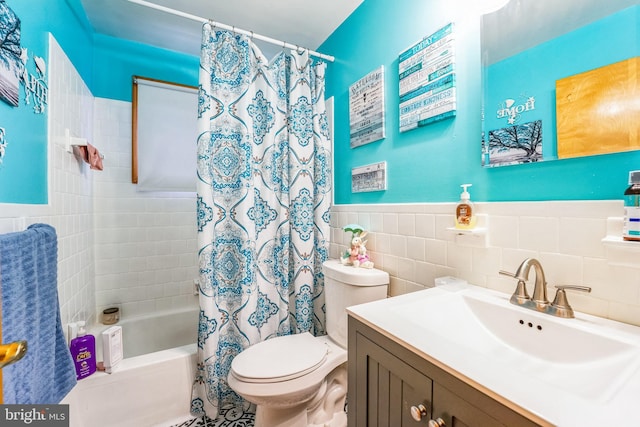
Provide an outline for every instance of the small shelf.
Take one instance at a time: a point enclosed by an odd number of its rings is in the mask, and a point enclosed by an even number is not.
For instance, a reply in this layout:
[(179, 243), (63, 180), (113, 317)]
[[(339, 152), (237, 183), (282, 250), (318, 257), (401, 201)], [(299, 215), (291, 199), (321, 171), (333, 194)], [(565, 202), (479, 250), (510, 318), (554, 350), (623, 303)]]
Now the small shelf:
[(488, 247), (488, 229), (485, 227), (476, 227), (472, 229), (458, 229), (454, 227), (447, 227), (446, 231), (454, 234), (455, 243), (461, 246), (484, 248)]
[(472, 229), (460, 229), (453, 227), (449, 227), (445, 230), (461, 235), (486, 235), (487, 231), (487, 228), (481, 227), (476, 227)]
[(601, 240), (605, 247), (609, 265), (613, 265), (636, 268), (640, 268), (640, 262), (637, 257), (640, 253), (640, 242), (636, 241), (626, 241), (620, 236), (607, 236)]
[(633, 251), (640, 251), (640, 241), (628, 241), (619, 236), (607, 236), (602, 239), (603, 244), (619, 248), (624, 248)]

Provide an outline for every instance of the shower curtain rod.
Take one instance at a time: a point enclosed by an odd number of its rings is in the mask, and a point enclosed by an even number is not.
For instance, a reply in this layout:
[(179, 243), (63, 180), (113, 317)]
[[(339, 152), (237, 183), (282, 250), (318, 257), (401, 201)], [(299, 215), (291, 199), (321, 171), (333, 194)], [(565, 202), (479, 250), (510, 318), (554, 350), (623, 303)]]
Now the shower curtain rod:
[(241, 29), (197, 16), (159, 5), (143, 0), (128, 0), (129, 2), (161, 11), (203, 23), (211, 23), (212, 26), (242, 34), (272, 44), (278, 45), (286, 48), (298, 50), (301, 49), (307, 50), (309, 54), (321, 58), (330, 62), (334, 62), (335, 57), (310, 50), (300, 46), (285, 42), (255, 33), (254, 32)]

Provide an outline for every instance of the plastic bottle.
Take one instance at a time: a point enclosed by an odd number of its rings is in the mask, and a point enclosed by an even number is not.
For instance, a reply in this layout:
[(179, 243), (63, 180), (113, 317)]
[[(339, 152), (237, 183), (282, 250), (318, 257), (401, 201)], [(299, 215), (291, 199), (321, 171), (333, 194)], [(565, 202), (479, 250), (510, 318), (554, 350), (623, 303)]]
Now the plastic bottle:
[(113, 326), (102, 332), (102, 343), (103, 355), (105, 371), (110, 374), (116, 369), (123, 358), (122, 335), (122, 326)]
[(473, 204), (470, 200), (470, 195), (467, 189), (473, 184), (462, 184), (463, 191), (460, 197), (460, 201), (456, 207), (455, 218), (455, 228), (460, 229), (471, 229), (475, 228), (476, 224), (475, 208)]
[(624, 208), (625, 212), (624, 216), (623, 235), (623, 239), (627, 241), (640, 241), (640, 171), (631, 171), (629, 174), (629, 186), (624, 193)]
[(73, 358), (78, 380), (82, 379), (93, 374), (96, 370), (95, 339), (94, 335), (86, 334), (85, 325), (85, 321), (77, 322), (78, 328), (77, 337), (71, 340), (70, 347), (71, 354)]

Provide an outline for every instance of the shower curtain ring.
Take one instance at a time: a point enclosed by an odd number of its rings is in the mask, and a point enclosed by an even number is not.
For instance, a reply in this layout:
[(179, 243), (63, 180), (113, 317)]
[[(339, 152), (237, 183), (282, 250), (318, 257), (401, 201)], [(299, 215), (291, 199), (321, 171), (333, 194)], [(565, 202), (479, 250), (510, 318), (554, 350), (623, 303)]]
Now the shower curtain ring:
[(250, 34), (251, 32), (250, 39), (251, 40), (253, 41), (254, 37), (254, 33), (251, 29)]

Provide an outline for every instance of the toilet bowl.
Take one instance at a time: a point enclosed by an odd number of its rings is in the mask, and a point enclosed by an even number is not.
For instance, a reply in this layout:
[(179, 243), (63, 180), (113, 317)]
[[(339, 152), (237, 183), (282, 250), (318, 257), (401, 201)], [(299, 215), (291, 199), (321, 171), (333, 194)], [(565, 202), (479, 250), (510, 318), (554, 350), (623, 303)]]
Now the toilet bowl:
[[(327, 395), (344, 396), (346, 392), (346, 371), (347, 351), (331, 341), (327, 336), (315, 337), (308, 333), (274, 338), (249, 348), (241, 353), (234, 359), (228, 380), (230, 387), (245, 399), (257, 405), (255, 427), (277, 426), (282, 427), (324, 425), (333, 418), (335, 413), (341, 411), (344, 404), (343, 399), (321, 407), (311, 408), (314, 400), (321, 401)], [(343, 423), (327, 424), (335, 427), (346, 425), (346, 416)], [(272, 344), (271, 349), (265, 349), (262, 344)]]
[(388, 274), (376, 269), (362, 269), (342, 265), (338, 260), (329, 260), (322, 265), (325, 278), (325, 303), (328, 335), (315, 337), (308, 333), (276, 337), (251, 346), (234, 358), (228, 378), (229, 386), (239, 395), (256, 405), (255, 427), (345, 427), (347, 423), (345, 404), (347, 389), (347, 318), (346, 307), (386, 297), (389, 280)]

